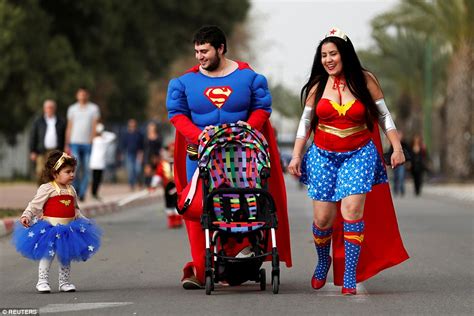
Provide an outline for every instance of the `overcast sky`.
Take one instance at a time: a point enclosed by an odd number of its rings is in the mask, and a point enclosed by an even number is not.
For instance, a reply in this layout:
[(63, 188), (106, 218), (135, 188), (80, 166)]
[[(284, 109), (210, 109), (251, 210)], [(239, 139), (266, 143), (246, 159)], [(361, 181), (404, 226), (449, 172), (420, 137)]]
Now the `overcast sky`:
[(396, 0), (347, 0), (343, 1), (333, 0), (251, 0), (250, 18), (253, 38), (252, 43), (253, 57), (250, 63), (255, 70), (265, 75), (271, 83), (281, 83), (298, 93), (309, 74), (317, 45), (331, 27), (336, 26), (343, 30), (350, 38), (356, 49), (367, 48), (372, 44), (370, 22), (373, 17), (394, 7), (400, 1)]

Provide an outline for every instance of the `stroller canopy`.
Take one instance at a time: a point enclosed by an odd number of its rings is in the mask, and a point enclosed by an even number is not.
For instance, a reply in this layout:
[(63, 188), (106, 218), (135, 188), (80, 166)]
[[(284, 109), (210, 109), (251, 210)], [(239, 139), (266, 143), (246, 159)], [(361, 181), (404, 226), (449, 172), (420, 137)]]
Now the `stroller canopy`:
[(234, 188), (261, 188), (261, 171), (266, 168), (270, 172), (270, 159), (267, 142), (262, 134), (248, 126), (234, 123), (232, 124), (225, 124), (217, 126), (210, 130), (201, 138), (198, 149), (199, 155), (199, 168), (209, 168), (211, 177), (210, 189), (217, 188), (224, 186)]

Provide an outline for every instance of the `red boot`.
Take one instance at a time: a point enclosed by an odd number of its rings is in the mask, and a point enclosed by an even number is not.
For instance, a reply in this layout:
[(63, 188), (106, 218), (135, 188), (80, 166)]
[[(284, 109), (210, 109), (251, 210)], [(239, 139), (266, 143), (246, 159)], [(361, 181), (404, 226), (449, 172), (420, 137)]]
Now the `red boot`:
[(178, 214), (176, 214), (172, 215), (173, 219), (172, 218), (173, 225), (172, 223), (172, 228), (178, 228), (182, 226), (183, 225), (182, 216)]
[(174, 214), (168, 214), (167, 217), (167, 225), (169, 229), (174, 228)]
[(356, 295), (356, 289), (354, 288), (347, 288), (343, 287), (341, 293), (344, 295), (349, 296)]
[(329, 255), (329, 262), (326, 274), (326, 278), (325, 278), (321, 280), (317, 279), (314, 274), (311, 280), (311, 284), (312, 288), (317, 290), (318, 289), (322, 288), (325, 284), (326, 283), (327, 275), (328, 272), (332, 262), (332, 259)]

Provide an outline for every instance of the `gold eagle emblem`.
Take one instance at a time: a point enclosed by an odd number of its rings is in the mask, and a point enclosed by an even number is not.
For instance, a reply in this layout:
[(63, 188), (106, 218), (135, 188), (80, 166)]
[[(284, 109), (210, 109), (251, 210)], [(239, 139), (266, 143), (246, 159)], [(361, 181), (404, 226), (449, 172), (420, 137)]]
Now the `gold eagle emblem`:
[(357, 100), (353, 100), (341, 105), (336, 102), (329, 100), (330, 103), (334, 109), (338, 112), (340, 116), (345, 116), (346, 112), (350, 109), (355, 102)]
[(332, 236), (323, 237), (319, 237), (313, 236), (314, 240), (315, 243), (319, 246), (326, 244), (332, 237)]
[(65, 206), (69, 206), (71, 202), (71, 200), (60, 200), (59, 202), (65, 205)]
[(350, 240), (355, 240), (359, 242), (360, 243), (362, 243), (364, 239), (364, 234), (359, 235), (361, 236), (353, 235), (345, 235), (344, 238)]

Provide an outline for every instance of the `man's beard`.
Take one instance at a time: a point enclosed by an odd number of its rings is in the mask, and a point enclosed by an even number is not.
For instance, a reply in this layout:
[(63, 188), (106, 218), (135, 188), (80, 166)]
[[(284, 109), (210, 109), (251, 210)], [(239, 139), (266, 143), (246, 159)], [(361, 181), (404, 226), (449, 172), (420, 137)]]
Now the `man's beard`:
[(203, 67), (204, 70), (211, 72), (215, 70), (219, 67), (220, 63), (220, 58), (217, 54), (216, 57), (214, 59), (210, 60), (210, 65), (205, 68)]

